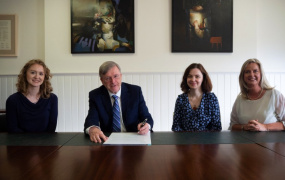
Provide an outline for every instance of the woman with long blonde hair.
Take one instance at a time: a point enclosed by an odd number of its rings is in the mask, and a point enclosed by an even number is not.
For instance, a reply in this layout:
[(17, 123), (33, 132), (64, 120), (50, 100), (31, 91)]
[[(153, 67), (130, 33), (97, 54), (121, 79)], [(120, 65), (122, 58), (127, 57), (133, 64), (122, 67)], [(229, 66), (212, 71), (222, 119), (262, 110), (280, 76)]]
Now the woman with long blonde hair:
[(240, 88), (241, 92), (237, 97), (232, 109), (231, 116), (231, 120), (229, 129), (233, 130), (258, 131), (277, 131), (284, 130), (285, 122), (285, 99), (283, 95), (277, 90), (270, 86), (265, 76), (265, 74), (261, 64), (259, 60), (254, 58), (252, 59), (248, 59), (243, 65), (240, 72), (239, 79)]

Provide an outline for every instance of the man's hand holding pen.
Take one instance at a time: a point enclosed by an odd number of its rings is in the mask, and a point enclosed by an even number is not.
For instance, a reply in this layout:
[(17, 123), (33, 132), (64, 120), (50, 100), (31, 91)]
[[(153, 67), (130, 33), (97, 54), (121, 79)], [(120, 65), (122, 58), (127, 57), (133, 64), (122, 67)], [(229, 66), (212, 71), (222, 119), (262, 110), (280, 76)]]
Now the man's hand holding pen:
[(144, 121), (138, 124), (138, 134), (142, 134), (141, 135), (148, 133), (150, 129), (150, 125), (147, 123), (147, 119), (144, 120)]

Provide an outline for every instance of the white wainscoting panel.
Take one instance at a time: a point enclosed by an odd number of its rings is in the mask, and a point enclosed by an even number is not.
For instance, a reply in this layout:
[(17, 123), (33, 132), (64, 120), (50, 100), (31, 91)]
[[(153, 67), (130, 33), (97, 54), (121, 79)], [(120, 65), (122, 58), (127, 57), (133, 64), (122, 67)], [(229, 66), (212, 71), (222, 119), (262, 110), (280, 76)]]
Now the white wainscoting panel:
[[(89, 109), (88, 98), (89, 91), (90, 91), (102, 85), (98, 75), (99, 74), (55, 74), (52, 79), (53, 92), (58, 96), (58, 106), (59, 110), (58, 119), (57, 132), (82, 132), (85, 119)], [(123, 82), (141, 86), (144, 97), (149, 110), (153, 117), (154, 121), (154, 131), (171, 131), (173, 113), (176, 99), (178, 95), (182, 93), (180, 89), (180, 85), (182, 77), (182, 73), (125, 73), (123, 76)], [(213, 91), (218, 98), (220, 107), (222, 124), (223, 130), (227, 130), (230, 120), (231, 109), (238, 93), (240, 92), (238, 82), (238, 73), (209, 73), (213, 84)], [(6, 75), (4, 76), (0, 76), (0, 109), (5, 109), (6, 99), (16, 91), (17, 75), (12, 75), (10, 76)], [(267, 77), (272, 86), (274, 86), (285, 95), (285, 73), (267, 73)]]

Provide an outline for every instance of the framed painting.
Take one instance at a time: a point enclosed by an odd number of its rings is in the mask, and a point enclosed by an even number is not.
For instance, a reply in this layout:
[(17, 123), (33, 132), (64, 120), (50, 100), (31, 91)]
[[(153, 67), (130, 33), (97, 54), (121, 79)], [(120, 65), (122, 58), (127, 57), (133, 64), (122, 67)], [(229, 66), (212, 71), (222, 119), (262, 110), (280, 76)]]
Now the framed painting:
[(92, 53), (96, 54), (101, 53), (135, 53), (134, 26), (134, 0), (71, 0), (71, 53)]
[(172, 52), (233, 52), (233, 0), (172, 0)]
[(17, 15), (13, 14), (1, 14), (0, 17), (0, 56), (17, 56)]

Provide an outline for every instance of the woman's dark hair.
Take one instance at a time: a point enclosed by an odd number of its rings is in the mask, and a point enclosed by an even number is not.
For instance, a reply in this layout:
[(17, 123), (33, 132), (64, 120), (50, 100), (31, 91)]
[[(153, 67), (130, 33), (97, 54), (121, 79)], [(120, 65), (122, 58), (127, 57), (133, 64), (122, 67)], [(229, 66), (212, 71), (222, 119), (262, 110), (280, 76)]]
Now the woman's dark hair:
[(183, 76), (182, 81), (180, 86), (182, 91), (185, 93), (188, 93), (190, 89), (187, 83), (187, 78), (189, 74), (190, 71), (195, 68), (199, 69), (203, 75), (203, 81), (201, 87), (203, 92), (206, 93), (211, 92), (212, 90), (212, 85), (211, 80), (207, 72), (201, 64), (197, 63), (191, 63), (186, 69)]

